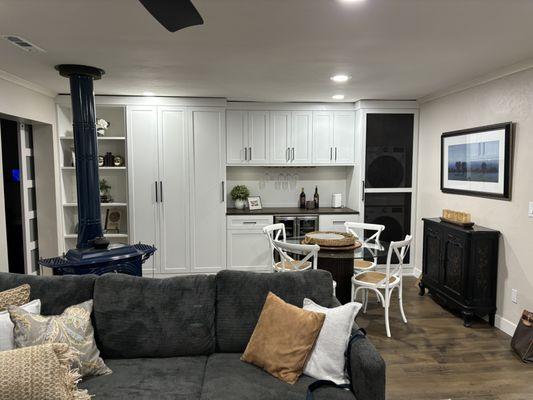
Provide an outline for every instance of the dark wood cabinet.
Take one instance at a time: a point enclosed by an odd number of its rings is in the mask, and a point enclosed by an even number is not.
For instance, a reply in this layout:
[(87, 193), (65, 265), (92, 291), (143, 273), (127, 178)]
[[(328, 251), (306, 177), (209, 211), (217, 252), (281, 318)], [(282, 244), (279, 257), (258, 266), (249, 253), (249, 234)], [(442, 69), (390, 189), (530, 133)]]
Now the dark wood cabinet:
[(474, 315), (483, 316), (488, 315), (490, 324), (494, 326), (496, 307), (497, 273), (498, 259), (499, 232), (494, 230), (478, 226), (466, 228), (443, 222), (438, 219), (423, 219), (424, 223), (423, 250), (423, 273), (419, 284), (420, 290), (420, 295), (424, 295), (427, 288), (441, 303), (452, 308), (459, 309), (463, 316), (465, 326), (470, 326), (471, 319)]

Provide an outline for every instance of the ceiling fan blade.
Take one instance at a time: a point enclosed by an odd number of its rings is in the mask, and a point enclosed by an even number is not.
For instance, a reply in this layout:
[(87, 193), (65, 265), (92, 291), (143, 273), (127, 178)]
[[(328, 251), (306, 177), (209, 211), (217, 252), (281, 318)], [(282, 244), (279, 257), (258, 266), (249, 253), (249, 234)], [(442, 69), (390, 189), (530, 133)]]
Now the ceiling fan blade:
[(201, 25), (205, 22), (195, 7), (190, 0), (139, 0), (146, 9), (168, 30), (172, 32), (191, 26)]

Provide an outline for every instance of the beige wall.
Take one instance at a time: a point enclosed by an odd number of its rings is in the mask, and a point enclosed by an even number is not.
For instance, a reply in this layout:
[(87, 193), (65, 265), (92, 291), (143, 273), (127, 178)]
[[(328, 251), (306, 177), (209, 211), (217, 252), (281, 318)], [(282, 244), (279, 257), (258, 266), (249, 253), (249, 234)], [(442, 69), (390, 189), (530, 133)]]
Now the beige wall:
[[(439, 216), (443, 208), (461, 210), (471, 213), (475, 223), (501, 231), (497, 300), (497, 314), (496, 323), (503, 331), (512, 332), (523, 308), (533, 310), (533, 218), (528, 218), (528, 202), (533, 200), (533, 70), (528, 70), (422, 104), (420, 111), (418, 194), (417, 219), (416, 234), (420, 244), (417, 248), (416, 257), (416, 268), (422, 268), (421, 248), (422, 228), (421, 218)], [(459, 195), (443, 194), (440, 190), (440, 136), (444, 132), (503, 122), (511, 121), (516, 123), (512, 201), (495, 200)], [(518, 305), (511, 301), (511, 289), (518, 289)]]
[[(36, 171), (36, 179), (39, 180), (37, 190), (38, 213), (43, 213), (38, 216), (39, 226), (43, 220), (49, 222), (53, 231), (57, 232), (57, 207), (56, 200), (58, 192), (58, 187), (55, 183), (58, 172), (55, 168), (53, 160), (58, 152), (55, 148), (56, 120), (55, 104), (53, 98), (4, 79), (0, 75), (0, 117), (15, 117), (20, 120), (24, 120), (34, 124), (34, 135), (42, 134), (47, 136), (46, 140), (50, 142), (48, 147), (42, 147), (42, 141), (43, 137), (36, 137), (35, 144), (41, 144), (35, 151)], [(0, 271), (8, 271), (4, 206), (3, 182), (0, 178)], [(57, 233), (51, 234), (51, 230), (46, 230), (43, 234), (43, 239), (40, 245), (40, 254), (49, 257), (57, 253)], [(0, 173), (1, 169), (1, 151), (0, 153)], [(42, 175), (46, 180), (38, 179)], [(46, 185), (41, 184), (46, 181)]]

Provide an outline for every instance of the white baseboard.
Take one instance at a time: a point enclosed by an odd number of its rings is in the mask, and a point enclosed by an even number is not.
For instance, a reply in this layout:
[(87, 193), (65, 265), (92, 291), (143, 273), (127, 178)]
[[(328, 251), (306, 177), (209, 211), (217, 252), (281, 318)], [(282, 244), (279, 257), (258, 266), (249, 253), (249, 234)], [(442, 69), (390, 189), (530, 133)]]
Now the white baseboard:
[(420, 277), (422, 274), (422, 270), (418, 268), (414, 267), (413, 270), (413, 276), (416, 278), (420, 278)]
[(510, 336), (512, 336), (514, 333), (516, 329), (517, 325), (514, 323), (496, 314), (495, 319), (495, 327), (496, 327), (502, 331)]

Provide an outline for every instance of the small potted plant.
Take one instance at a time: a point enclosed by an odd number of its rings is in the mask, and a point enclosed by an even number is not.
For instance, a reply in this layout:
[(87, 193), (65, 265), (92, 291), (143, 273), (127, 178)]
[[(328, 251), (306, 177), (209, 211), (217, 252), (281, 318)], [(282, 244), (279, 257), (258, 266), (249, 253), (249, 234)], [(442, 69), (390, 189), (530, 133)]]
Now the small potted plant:
[(250, 194), (248, 188), (244, 185), (237, 185), (232, 189), (230, 194), (232, 199), (235, 203), (235, 208), (239, 209), (243, 209)]

